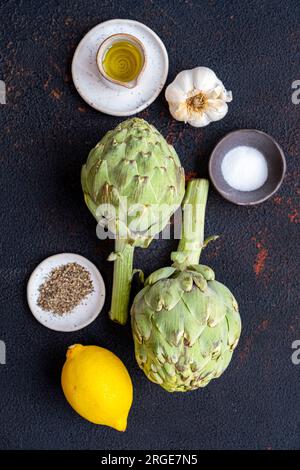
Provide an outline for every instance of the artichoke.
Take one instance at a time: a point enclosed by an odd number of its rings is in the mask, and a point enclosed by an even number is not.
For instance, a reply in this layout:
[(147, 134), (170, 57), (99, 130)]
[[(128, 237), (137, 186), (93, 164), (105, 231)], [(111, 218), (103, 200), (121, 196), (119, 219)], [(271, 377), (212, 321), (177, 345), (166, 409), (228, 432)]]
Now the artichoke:
[(173, 266), (160, 269), (149, 276), (145, 283), (145, 287), (135, 297), (131, 311), (133, 335), (137, 362), (148, 378), (170, 392), (177, 391), (187, 391), (206, 386), (211, 379), (219, 377), (227, 367), (240, 337), (241, 325), (237, 302), (228, 288), (216, 280), (213, 271), (210, 267), (198, 264), (201, 250), (205, 246), (204, 237), (204, 226), (205, 208), (208, 191), (208, 180), (193, 180), (188, 185), (184, 205), (183, 235), (176, 252), (172, 253)]
[(128, 308), (132, 275), (134, 247), (147, 247), (155, 236), (166, 226), (171, 216), (180, 205), (184, 195), (184, 171), (175, 150), (152, 125), (141, 119), (135, 118), (124, 121), (113, 130), (109, 131), (89, 154), (86, 164), (82, 168), (81, 180), (86, 204), (99, 223), (98, 227), (106, 227), (115, 239), (115, 251), (108, 259), (115, 261), (114, 268), (113, 288), (110, 318), (122, 324), (126, 323), (128, 312)]

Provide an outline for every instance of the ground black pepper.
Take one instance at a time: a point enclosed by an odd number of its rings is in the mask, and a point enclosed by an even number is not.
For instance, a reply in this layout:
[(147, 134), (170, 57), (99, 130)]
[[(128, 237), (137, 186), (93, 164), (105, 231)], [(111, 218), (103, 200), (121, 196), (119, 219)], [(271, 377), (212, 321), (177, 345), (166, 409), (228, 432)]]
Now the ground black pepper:
[(52, 312), (58, 315), (63, 315), (70, 312), (84, 300), (87, 296), (93, 292), (93, 283), (89, 271), (78, 263), (74, 262), (63, 265), (53, 269), (50, 273), (47, 279), (39, 288), (39, 297), (37, 303), (43, 310)]

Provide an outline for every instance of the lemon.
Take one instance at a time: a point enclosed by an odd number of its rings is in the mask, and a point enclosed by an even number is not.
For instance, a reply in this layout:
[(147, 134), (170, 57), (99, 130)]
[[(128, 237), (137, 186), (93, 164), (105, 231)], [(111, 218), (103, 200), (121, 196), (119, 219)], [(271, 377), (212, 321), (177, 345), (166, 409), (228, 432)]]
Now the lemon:
[(97, 346), (84, 346), (80, 344), (76, 344), (68, 348), (66, 361), (63, 367), (61, 379), (63, 391), (67, 400), (76, 412), (84, 418), (93, 423), (109, 426), (119, 431), (125, 431), (127, 426), (127, 419), (132, 404), (133, 396), (133, 389), (131, 380), (128, 372), (124, 364), (118, 357), (108, 350)]

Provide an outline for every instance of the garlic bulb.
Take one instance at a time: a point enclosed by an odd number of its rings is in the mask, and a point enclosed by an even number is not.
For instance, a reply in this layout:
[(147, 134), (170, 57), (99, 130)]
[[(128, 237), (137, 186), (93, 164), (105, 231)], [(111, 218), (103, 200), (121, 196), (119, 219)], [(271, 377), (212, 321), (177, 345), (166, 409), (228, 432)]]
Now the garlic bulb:
[(211, 122), (220, 120), (227, 114), (228, 108), (227, 102), (232, 101), (232, 92), (226, 90), (223, 84), (212, 70), (206, 67), (198, 67), (193, 69), (180, 72), (172, 83), (166, 89), (165, 95), (168, 102), (171, 115), (178, 121), (183, 121), (195, 127), (202, 127), (207, 125)]

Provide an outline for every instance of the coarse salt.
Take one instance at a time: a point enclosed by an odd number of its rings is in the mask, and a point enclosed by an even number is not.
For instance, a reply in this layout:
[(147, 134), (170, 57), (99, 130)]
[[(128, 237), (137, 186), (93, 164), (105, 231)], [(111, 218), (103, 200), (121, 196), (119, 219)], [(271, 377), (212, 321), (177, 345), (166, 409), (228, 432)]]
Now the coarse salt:
[(221, 166), (221, 171), (226, 182), (233, 188), (240, 191), (253, 191), (263, 186), (267, 179), (268, 175), (268, 169), (267, 162), (263, 154), (255, 148), (248, 146), (237, 146), (228, 152), (223, 159)]

